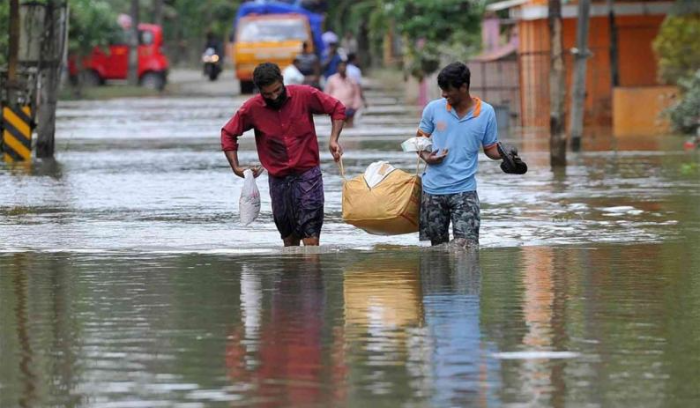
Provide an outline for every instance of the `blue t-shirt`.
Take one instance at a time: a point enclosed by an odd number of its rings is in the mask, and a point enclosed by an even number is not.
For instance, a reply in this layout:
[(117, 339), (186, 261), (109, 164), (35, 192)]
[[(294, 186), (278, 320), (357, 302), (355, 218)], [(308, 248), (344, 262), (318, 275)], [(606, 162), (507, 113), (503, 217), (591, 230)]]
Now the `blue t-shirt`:
[(448, 149), (448, 153), (443, 162), (437, 165), (428, 165), (422, 177), (423, 190), (429, 194), (438, 195), (453, 194), (477, 190), (475, 175), (478, 167), (478, 154), (480, 150), (488, 148), (497, 143), (497, 126), (493, 107), (477, 98), (474, 106), (461, 120), (457, 115), (456, 110), (447, 104), (447, 100), (443, 98), (431, 102), (425, 107), (419, 127), (421, 133), (432, 136), (432, 151)]

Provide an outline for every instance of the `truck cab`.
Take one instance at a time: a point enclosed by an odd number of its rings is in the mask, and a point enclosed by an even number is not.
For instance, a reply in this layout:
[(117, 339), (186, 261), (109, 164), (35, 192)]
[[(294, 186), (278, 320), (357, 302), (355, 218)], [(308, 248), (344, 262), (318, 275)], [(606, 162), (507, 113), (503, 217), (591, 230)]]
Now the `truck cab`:
[(282, 69), (292, 64), (294, 57), (301, 52), (303, 43), (307, 42), (313, 51), (320, 55), (322, 51), (321, 30), (323, 17), (298, 6), (277, 2), (243, 3), (239, 9), (235, 22), (235, 33), (232, 56), (237, 78), (240, 82), (242, 93), (246, 94), (254, 92), (253, 73), (256, 66), (264, 62), (271, 62), (277, 64)]

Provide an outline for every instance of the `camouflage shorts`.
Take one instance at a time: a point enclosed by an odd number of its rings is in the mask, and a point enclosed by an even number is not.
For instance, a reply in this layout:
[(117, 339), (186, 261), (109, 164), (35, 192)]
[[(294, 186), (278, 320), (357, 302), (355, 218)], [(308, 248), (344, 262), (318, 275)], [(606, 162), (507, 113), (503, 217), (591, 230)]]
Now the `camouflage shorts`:
[(476, 191), (470, 191), (456, 194), (438, 195), (433, 195), (423, 192), (421, 202), (419, 239), (423, 241), (430, 240), (433, 245), (449, 242), (449, 226), (451, 221), (453, 228), (453, 239), (461, 238), (478, 245), (480, 222), (480, 203)]

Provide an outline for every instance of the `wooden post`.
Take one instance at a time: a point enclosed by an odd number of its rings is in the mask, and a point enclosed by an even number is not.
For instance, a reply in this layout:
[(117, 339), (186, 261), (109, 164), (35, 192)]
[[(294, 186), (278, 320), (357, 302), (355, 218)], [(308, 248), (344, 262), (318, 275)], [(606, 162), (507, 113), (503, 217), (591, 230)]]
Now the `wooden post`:
[(572, 86), (571, 121), (571, 135), (572, 149), (579, 152), (581, 145), (581, 139), (583, 131), (584, 113), (586, 90), (586, 82), (587, 60), (590, 54), (588, 47), (588, 39), (590, 16), (590, 0), (579, 0), (578, 5), (577, 36), (577, 45), (574, 51), (574, 78)]
[(564, 118), (565, 112), (565, 69), (563, 56), (562, 33), (561, 4), (560, 0), (549, 0), (548, 7), (549, 11), (548, 16), (550, 43), (550, 70), (549, 74), (550, 96), (550, 163), (553, 168), (556, 167), (566, 166), (566, 149), (567, 139), (566, 139)]
[(139, 0), (131, 0), (131, 8), (130, 12), (131, 18), (131, 23), (129, 47), (128, 70), (128, 83), (133, 86), (137, 86), (139, 82), (138, 73), (138, 56), (139, 34), (138, 26), (139, 24)]
[(614, 6), (614, 0), (607, 0), (607, 4), (609, 11), (609, 23), (610, 45), (609, 55), (611, 71), (611, 87), (614, 88), (619, 86), (619, 69), (618, 46), (618, 36), (617, 27), (615, 19)]

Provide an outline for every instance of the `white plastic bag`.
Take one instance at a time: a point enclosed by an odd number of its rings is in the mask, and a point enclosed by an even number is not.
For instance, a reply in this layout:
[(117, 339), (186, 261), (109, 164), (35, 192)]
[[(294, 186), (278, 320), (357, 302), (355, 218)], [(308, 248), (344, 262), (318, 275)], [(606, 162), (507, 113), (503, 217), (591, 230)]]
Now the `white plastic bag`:
[(246, 226), (252, 223), (256, 219), (259, 214), (261, 205), (260, 194), (256, 184), (254, 175), (252, 170), (246, 169), (244, 172), (244, 183), (241, 192), (239, 203), (240, 219), (242, 224)]
[(406, 152), (410, 152), (431, 151), (432, 147), (432, 139), (425, 137), (415, 137), (408, 139), (401, 144), (402, 149)]
[(371, 189), (373, 188), (388, 176), (391, 172), (395, 170), (395, 167), (385, 161), (377, 161), (379, 162), (374, 162), (369, 165), (364, 174), (364, 178), (369, 188)]

